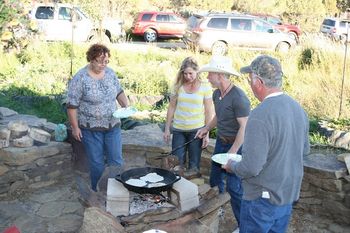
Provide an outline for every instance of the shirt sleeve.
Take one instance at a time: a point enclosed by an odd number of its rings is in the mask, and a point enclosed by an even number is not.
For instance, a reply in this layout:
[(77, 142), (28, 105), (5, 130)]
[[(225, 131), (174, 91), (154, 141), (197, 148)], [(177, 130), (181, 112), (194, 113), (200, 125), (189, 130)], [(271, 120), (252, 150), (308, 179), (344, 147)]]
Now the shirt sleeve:
[(83, 93), (82, 82), (83, 78), (78, 72), (69, 83), (68, 87), (67, 100), (67, 108), (78, 108), (80, 104), (81, 98)]

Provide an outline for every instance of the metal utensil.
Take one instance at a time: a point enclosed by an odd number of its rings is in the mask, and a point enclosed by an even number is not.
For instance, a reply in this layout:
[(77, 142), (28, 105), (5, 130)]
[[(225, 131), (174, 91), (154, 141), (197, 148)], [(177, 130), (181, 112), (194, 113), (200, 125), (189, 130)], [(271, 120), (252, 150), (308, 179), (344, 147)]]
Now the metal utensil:
[(171, 155), (177, 150), (184, 147), (190, 143), (194, 141), (200, 139), (198, 138), (194, 138), (189, 141), (175, 148), (171, 151), (168, 153), (164, 152), (160, 154), (167, 155)]

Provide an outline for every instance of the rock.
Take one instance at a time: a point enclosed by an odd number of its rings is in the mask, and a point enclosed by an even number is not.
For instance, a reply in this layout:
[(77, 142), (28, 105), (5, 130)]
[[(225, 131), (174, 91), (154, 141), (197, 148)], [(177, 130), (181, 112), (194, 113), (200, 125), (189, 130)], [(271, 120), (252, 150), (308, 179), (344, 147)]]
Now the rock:
[(6, 117), (18, 114), (18, 113), (10, 109), (4, 107), (0, 107), (0, 119), (4, 117)]
[(9, 146), (9, 140), (0, 139), (0, 148), (10, 147)]
[(105, 232), (124, 233), (126, 232), (122, 225), (118, 222), (116, 220), (111, 214), (109, 214), (102, 210), (96, 207), (89, 207), (91, 208), (86, 208), (84, 214), (83, 224), (79, 231), (79, 233), (88, 233)]
[(23, 147), (21, 148), (29, 147), (33, 146), (34, 142), (34, 140), (28, 136), (27, 135), (20, 138), (18, 138), (13, 140), (13, 145), (16, 147)]
[(10, 138), (11, 131), (9, 129), (5, 128), (1, 129), (0, 130), (0, 139), (2, 139), (9, 140)]
[(51, 135), (47, 132), (43, 130), (35, 128), (31, 128), (29, 132), (29, 137), (30, 137), (36, 141), (38, 142), (45, 143), (49, 143), (50, 141)]
[(345, 162), (344, 159), (345, 156), (350, 155), (350, 153), (345, 153), (337, 155), (337, 160), (343, 162)]
[(4, 129), (0, 129), (0, 148), (4, 148), (9, 146), (9, 143), (11, 131), (6, 128), (2, 128)]
[(23, 121), (19, 120), (20, 121), (10, 121), (7, 126), (10, 131), (11, 131), (10, 138), (11, 139), (20, 138), (26, 135), (27, 135), (29, 128), (27, 123)]
[(350, 173), (350, 154), (349, 154), (345, 156), (344, 157), (344, 161), (346, 165), (349, 175)]

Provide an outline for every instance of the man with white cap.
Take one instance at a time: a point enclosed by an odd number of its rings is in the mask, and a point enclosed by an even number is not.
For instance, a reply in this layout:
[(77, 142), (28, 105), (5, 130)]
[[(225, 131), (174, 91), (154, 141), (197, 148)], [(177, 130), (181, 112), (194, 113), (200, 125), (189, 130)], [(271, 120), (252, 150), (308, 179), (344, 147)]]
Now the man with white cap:
[(244, 191), (241, 208), (240, 223), (240, 233), (263, 232), (276, 232), (281, 233), (286, 231), (292, 211), (292, 204), (298, 199), (303, 175), (303, 156), (309, 153), (310, 148), (308, 135), (309, 127), (308, 116), (298, 102), (282, 92), (282, 69), (278, 59), (265, 55), (260, 55), (250, 65), (240, 69), (241, 73), (248, 73), (250, 85), (255, 96), (261, 103), (251, 113), (247, 122), (242, 153), (242, 159), (239, 163), (231, 160), (223, 167), (228, 171), (237, 174), (242, 180)]
[[(217, 127), (217, 136), (214, 154), (225, 153), (240, 153), (240, 148), (243, 142), (245, 127), (250, 111), (250, 101), (242, 90), (231, 82), (229, 79), (230, 75), (239, 76), (239, 73), (232, 68), (232, 62), (230, 58), (223, 56), (213, 56), (208, 64), (200, 68), (199, 72), (208, 72), (207, 78), (213, 87), (217, 88), (213, 93), (213, 100), (215, 108), (215, 115), (211, 121), (204, 127), (197, 132), (196, 137), (203, 138), (212, 128)], [(218, 186), (220, 194), (224, 192), (224, 179), (226, 176), (226, 189), (231, 197), (231, 203), (232, 209), (239, 226), (241, 220), (239, 219), (242, 194), (243, 192), (240, 178), (234, 174), (228, 173), (223, 169), (221, 164), (212, 161), (210, 176), (210, 183), (211, 187)]]

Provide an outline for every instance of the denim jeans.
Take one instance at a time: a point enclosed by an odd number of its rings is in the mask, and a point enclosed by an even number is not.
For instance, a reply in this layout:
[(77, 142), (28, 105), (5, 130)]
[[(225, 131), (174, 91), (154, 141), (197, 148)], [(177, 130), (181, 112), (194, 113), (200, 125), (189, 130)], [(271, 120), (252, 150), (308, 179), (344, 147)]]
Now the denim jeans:
[(250, 201), (246, 200), (242, 200), (242, 206), (240, 220), (241, 218), (240, 229), (240, 233), (250, 233), (254, 232), (265, 233), (282, 233), (286, 232), (289, 222), (290, 217), (292, 213), (292, 204), (289, 204), (280, 206), (271, 204), (268, 199), (260, 197), (258, 199)]
[(102, 175), (105, 168), (105, 160), (104, 156), (106, 155), (107, 164), (110, 166), (121, 166), (124, 162), (122, 156), (121, 128), (117, 127), (109, 130), (103, 131), (95, 131), (87, 129), (81, 129), (82, 133), (82, 141), (84, 148), (89, 160), (91, 187), (94, 191), (97, 191), (97, 184)]
[[(243, 189), (240, 178), (233, 173), (229, 173), (225, 171), (225, 170), (221, 168), (222, 165), (212, 161), (211, 166), (210, 181), (210, 186), (213, 187), (218, 186), (220, 193), (223, 193), (225, 185), (224, 179), (226, 178), (226, 189), (232, 198), (230, 199), (232, 210), (237, 221), (238, 225), (240, 225), (240, 213), (242, 197), (243, 193)], [(231, 148), (232, 144), (227, 144), (222, 141), (218, 136), (216, 139), (216, 143), (214, 151), (214, 154), (225, 153)], [(238, 152), (240, 155), (241, 151), (241, 147)]]
[[(202, 139), (197, 139), (183, 147), (182, 147), (172, 153), (175, 155), (179, 158), (179, 164), (185, 167), (186, 159), (186, 153), (188, 150), (189, 164), (189, 169), (200, 169), (200, 162), (202, 150)], [(172, 150), (182, 145), (191, 140), (195, 137), (197, 130), (191, 131), (185, 131), (187, 132), (173, 130), (172, 146)]]

